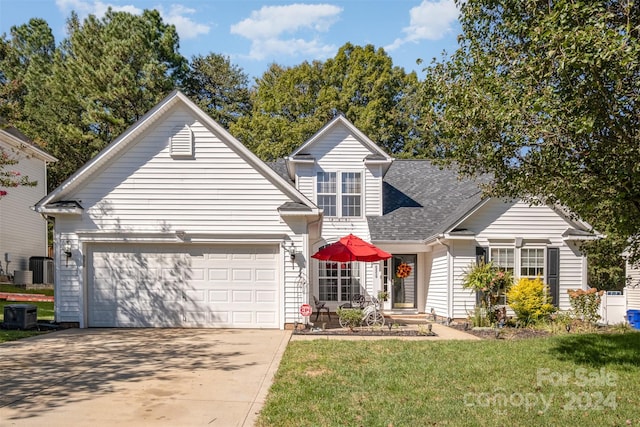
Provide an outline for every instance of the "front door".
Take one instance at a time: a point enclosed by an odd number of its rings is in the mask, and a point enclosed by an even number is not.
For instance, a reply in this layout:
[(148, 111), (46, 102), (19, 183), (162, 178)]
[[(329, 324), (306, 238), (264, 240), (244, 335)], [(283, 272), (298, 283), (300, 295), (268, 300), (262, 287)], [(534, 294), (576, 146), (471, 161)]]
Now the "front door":
[(392, 281), (391, 298), (393, 309), (399, 309), (416, 308), (417, 295), (416, 292), (417, 287), (416, 276), (416, 265), (417, 255), (413, 254), (404, 254), (400, 255), (394, 254), (392, 260), (392, 264), (391, 277)]

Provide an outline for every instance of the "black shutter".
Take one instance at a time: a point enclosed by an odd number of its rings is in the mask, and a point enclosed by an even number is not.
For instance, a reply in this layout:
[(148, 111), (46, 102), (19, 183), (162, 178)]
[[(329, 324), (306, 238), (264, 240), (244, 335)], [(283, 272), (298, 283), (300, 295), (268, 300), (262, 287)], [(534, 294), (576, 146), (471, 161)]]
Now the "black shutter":
[[(481, 247), (477, 246), (476, 249), (476, 262), (478, 265), (482, 263), (487, 263), (489, 262), (489, 258), (488, 249), (484, 247)], [(481, 291), (477, 291), (476, 294), (476, 304), (479, 305), (481, 304), (483, 296)]]
[(547, 248), (547, 274), (546, 281), (549, 286), (549, 290), (552, 300), (552, 304), (557, 307), (559, 303), (559, 248)]

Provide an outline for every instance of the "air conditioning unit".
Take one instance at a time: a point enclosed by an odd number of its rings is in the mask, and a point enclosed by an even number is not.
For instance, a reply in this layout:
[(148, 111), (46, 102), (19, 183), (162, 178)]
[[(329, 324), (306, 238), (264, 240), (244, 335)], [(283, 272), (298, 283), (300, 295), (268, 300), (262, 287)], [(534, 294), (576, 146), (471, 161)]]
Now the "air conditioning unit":
[(53, 283), (53, 274), (54, 268), (53, 259), (49, 257), (37, 256), (33, 256), (29, 258), (29, 270), (33, 272), (33, 284), (49, 284)]
[(11, 304), (4, 307), (4, 320), (3, 327), (6, 329), (20, 329), (25, 330), (37, 327), (37, 306), (32, 304)]

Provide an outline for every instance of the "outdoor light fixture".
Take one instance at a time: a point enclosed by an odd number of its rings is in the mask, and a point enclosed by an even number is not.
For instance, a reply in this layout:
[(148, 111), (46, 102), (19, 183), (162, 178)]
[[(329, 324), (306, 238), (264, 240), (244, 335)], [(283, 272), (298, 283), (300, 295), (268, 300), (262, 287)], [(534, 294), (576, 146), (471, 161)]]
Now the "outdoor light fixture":
[(291, 242), (289, 247), (288, 248), (284, 242), (282, 244), (282, 248), (288, 253), (290, 257), (292, 262), (295, 261), (296, 255), (296, 250), (293, 242)]
[(63, 252), (66, 256), (66, 266), (68, 266), (69, 258), (71, 258), (72, 254), (71, 249), (71, 244), (69, 240), (66, 240), (66, 241), (63, 247)]

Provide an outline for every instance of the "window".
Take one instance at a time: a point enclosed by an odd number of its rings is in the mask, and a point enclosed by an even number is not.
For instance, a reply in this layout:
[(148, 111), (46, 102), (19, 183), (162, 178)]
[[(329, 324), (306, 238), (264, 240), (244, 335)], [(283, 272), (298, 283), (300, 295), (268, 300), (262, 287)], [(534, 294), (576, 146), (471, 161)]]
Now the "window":
[(360, 293), (359, 262), (343, 263), (328, 261), (319, 261), (319, 300), (342, 302), (349, 302), (352, 296)]
[(520, 272), (520, 277), (535, 277), (539, 276), (544, 278), (544, 248), (522, 248), (520, 256), (521, 265)]
[(490, 261), (495, 265), (501, 269), (509, 272), (513, 274), (514, 272), (514, 248), (491, 248), (490, 257)]
[(317, 177), (317, 203), (319, 208), (323, 209), (326, 216), (336, 216), (336, 172), (318, 172)]
[[(512, 274), (514, 273), (514, 261), (515, 253), (514, 248), (491, 248), (490, 253), (490, 261), (501, 270), (506, 271)], [(502, 305), (507, 305), (506, 296), (506, 289), (503, 287), (501, 287), (499, 296), (498, 300), (495, 304)]]
[(352, 217), (361, 215), (361, 186), (360, 173), (356, 172), (347, 172), (342, 174), (342, 217)]
[(361, 172), (343, 172), (339, 174), (335, 172), (317, 172), (317, 205), (324, 210), (325, 216), (330, 217), (357, 217), (361, 216), (362, 196)]

